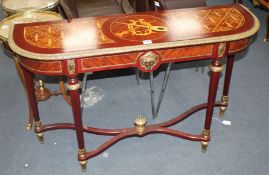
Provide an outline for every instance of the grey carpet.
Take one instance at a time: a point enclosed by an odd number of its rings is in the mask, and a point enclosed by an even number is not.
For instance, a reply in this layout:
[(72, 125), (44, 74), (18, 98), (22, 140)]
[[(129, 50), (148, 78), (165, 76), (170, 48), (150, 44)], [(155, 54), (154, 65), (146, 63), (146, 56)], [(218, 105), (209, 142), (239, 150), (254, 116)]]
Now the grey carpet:
[[(265, 22), (266, 12), (259, 9), (254, 9), (249, 1), (244, 3), (258, 16), (261, 22), (261, 28), (249, 50), (237, 56), (231, 85), (229, 106), (224, 119), (232, 122), (232, 126), (226, 126), (214, 119), (212, 125), (212, 138), (206, 154), (201, 153), (200, 143), (188, 141), (165, 135), (152, 135), (142, 138), (131, 138), (121, 141), (98, 156), (89, 160), (87, 173), (82, 173), (77, 160), (77, 145), (74, 131), (55, 131), (45, 133), (45, 144), (40, 146), (33, 131), (29, 132), (25, 130), (28, 112), (25, 94), (16, 72), (13, 61), (1, 52), (0, 67), (0, 83), (1, 87), (0, 96), (0, 175), (77, 175), (81, 174), (100, 175), (133, 175), (137, 174), (150, 175), (207, 175), (211, 174), (218, 175), (266, 175), (269, 171), (268, 163), (269, 159), (269, 141), (268, 137), (269, 129), (269, 109), (268, 105), (269, 97), (268, 55), (269, 43), (262, 42), (265, 31)], [(141, 114), (149, 117), (149, 123), (164, 121), (177, 115), (192, 106), (206, 101), (208, 84), (208, 67), (206, 73), (196, 72), (192, 64), (178, 64), (174, 66), (160, 112), (159, 118), (155, 121), (150, 119), (151, 113), (150, 107), (149, 84), (148, 80), (142, 80), (141, 85), (137, 86), (134, 75), (130, 75), (100, 78), (89, 78), (88, 87), (96, 86), (104, 91), (104, 98), (91, 108), (85, 109), (83, 119), (85, 124), (93, 126), (109, 128), (128, 127), (133, 126), (133, 121), (137, 115)], [(48, 101), (39, 103), (40, 112), (43, 123), (58, 122), (72, 122), (71, 110), (61, 97), (53, 97)], [(186, 131), (194, 133), (201, 133), (204, 121), (205, 112), (202, 111), (174, 127)], [(89, 135), (85, 135), (87, 149), (94, 149), (105, 141), (108, 137)], [(208, 0), (208, 5), (227, 4), (232, 0)], [(162, 71), (156, 75), (155, 87), (159, 87), (164, 72)], [(222, 88), (223, 80), (223, 75), (220, 82), (219, 95)], [(58, 88), (54, 85), (47, 85), (54, 90)], [(215, 110), (214, 117), (218, 116), (219, 111)]]

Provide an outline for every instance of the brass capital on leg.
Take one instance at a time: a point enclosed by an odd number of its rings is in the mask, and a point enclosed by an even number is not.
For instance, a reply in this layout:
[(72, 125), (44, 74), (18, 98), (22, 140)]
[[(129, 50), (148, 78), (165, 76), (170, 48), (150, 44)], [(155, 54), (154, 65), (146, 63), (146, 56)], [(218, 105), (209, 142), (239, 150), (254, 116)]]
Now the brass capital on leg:
[[(86, 152), (86, 150), (84, 149), (79, 149), (78, 154), (79, 158), (85, 158)], [(87, 161), (80, 161), (80, 165), (83, 172), (86, 172), (87, 166)]]
[(67, 90), (77, 90), (81, 88), (81, 83), (82, 82), (78, 81), (74, 84), (68, 84), (67, 82), (66, 86)]
[[(44, 142), (44, 134), (42, 133), (36, 133), (36, 135), (40, 143), (43, 144)], [(35, 129), (35, 131), (39, 130), (42, 125), (41, 121), (36, 122), (34, 123)]]
[(201, 143), (202, 149), (202, 153), (205, 153), (209, 144), (210, 136), (210, 130), (203, 130), (202, 136), (203, 134), (204, 139), (209, 140), (207, 141), (202, 141)]
[(227, 111), (228, 102), (228, 98), (229, 100), (228, 96), (222, 96), (221, 101), (222, 101), (222, 105), (225, 105), (223, 106), (222, 106), (218, 109), (220, 109), (220, 114), (219, 115), (222, 119), (224, 116), (226, 109)]

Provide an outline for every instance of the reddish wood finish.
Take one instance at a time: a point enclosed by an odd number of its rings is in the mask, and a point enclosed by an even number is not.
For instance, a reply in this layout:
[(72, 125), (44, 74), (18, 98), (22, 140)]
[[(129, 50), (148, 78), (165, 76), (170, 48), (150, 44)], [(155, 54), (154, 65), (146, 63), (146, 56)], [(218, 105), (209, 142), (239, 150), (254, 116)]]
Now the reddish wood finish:
[[(14, 32), (14, 43), (20, 48), (33, 53), (44, 54), (64, 54), (74, 52), (79, 53), (91, 50), (97, 52), (90, 55), (95, 56), (104, 49), (115, 48), (124, 49), (127, 45), (134, 49), (137, 48), (143, 49), (143, 40), (151, 40), (155, 44), (167, 42), (177, 42), (183, 40), (196, 40), (205, 38), (222, 37), (245, 32), (251, 29), (254, 24), (254, 20), (250, 13), (242, 7), (238, 5), (228, 5), (226, 6), (199, 8), (194, 8), (189, 11), (185, 9), (143, 13), (132, 15), (115, 15), (107, 17), (85, 18), (68, 21), (59, 21), (35, 23), (21, 24), (15, 25)], [(182, 20), (190, 26), (186, 28), (181, 26)], [(57, 56), (50, 59), (58, 59)], [(29, 54), (24, 56), (30, 57)], [(166, 48), (170, 47), (167, 44)], [(153, 19), (154, 23), (150, 20)]]
[[(39, 116), (34, 94), (32, 79), (32, 73), (47, 75), (64, 75), (69, 78), (67, 86), (69, 87), (74, 120), (74, 124), (66, 123), (59, 123), (41, 126), (37, 132), (42, 132), (60, 129), (76, 129), (78, 146), (80, 150), (85, 149), (83, 132), (103, 135), (115, 136), (94, 150), (87, 152), (85, 156), (78, 156), (79, 161), (84, 161), (97, 155), (122, 139), (129, 137), (143, 137), (149, 134), (161, 133), (193, 141), (209, 142), (211, 138), (201, 134), (196, 135), (168, 128), (182, 121), (196, 112), (206, 108), (206, 116), (204, 129), (209, 132), (212, 120), (213, 107), (228, 106), (221, 102), (215, 102), (220, 73), (218, 69), (222, 66), (221, 59), (229, 55), (233, 55), (249, 46), (251, 36), (235, 38), (239, 35), (255, 29), (255, 18), (245, 9), (238, 5), (212, 7), (192, 9), (191, 11), (183, 10), (143, 13), (136, 15), (118, 15), (106, 17), (89, 18), (67, 21), (24, 24), (15, 25), (13, 33), (14, 43), (17, 47), (11, 47), (15, 50), (22, 49), (27, 52), (19, 52), (20, 65), (24, 68), (29, 97), (35, 120), (39, 122)], [(212, 70), (210, 79), (208, 99), (207, 103), (198, 105), (188, 110), (175, 118), (165, 122), (153, 125), (145, 126), (144, 130), (140, 131), (136, 128), (110, 129), (103, 129), (83, 126), (81, 117), (79, 91), (77, 86), (78, 82), (76, 78), (80, 73), (136, 67), (145, 72), (151, 72), (158, 68), (160, 64), (171, 62), (181, 62), (202, 60), (203, 59), (212, 59)], [(232, 68), (233, 56), (228, 56), (228, 72), (226, 76), (224, 91), (228, 93)], [(148, 45), (141, 44), (146, 38), (154, 43)], [(125, 25), (136, 21), (136, 25)], [(74, 57), (68, 57), (75, 53), (79, 54)], [(183, 45), (171, 45), (171, 43), (179, 43)], [(183, 28), (188, 24), (193, 27)], [(149, 59), (153, 62), (142, 62)], [(219, 41), (222, 37), (227, 40)], [(156, 44), (161, 44), (155, 48)]]
[[(75, 128), (76, 126), (76, 132), (78, 144), (79, 149), (84, 149), (85, 145), (84, 144), (83, 127), (81, 115), (80, 104), (79, 88), (78, 88), (74, 90), (69, 89), (69, 93), (71, 98), (71, 104), (73, 113)], [(75, 78), (70, 78), (67, 83), (68, 83), (68, 86), (73, 86), (78, 84), (79, 83), (77, 79)]]
[[(39, 122), (40, 121), (38, 108), (36, 96), (35, 98), (35, 91), (33, 81), (33, 75), (32, 73), (28, 71), (23, 68), (22, 69), (23, 73), (26, 87), (27, 88), (27, 92), (29, 99), (30, 104), (33, 117), (35, 122)], [(38, 132), (40, 131), (35, 131)]]
[(234, 55), (231, 55), (227, 57), (227, 61), (226, 70), (224, 82), (223, 96), (228, 96), (230, 84), (232, 73), (234, 61)]
[[(213, 109), (215, 105), (215, 102), (218, 86), (220, 74), (220, 72), (215, 72), (211, 71), (211, 75), (209, 88), (208, 97), (208, 104), (206, 114), (205, 126), (204, 129), (209, 130), (210, 130), (212, 119), (213, 113)], [(221, 67), (222, 65), (221, 60), (217, 59), (212, 61), (212, 66), (217, 67)]]
[(35, 72), (37, 72), (41, 74), (50, 75), (59, 75), (63, 74), (62, 65), (61, 61), (49, 61), (51, 62), (45, 61), (41, 61), (33, 60), (21, 57), (20, 57), (19, 61), (22, 66), (30, 71)]
[[(121, 140), (128, 137), (141, 137), (145, 136), (149, 134), (164, 134), (173, 136), (193, 141), (209, 141), (204, 139), (204, 138), (201, 134), (195, 135), (167, 128), (168, 127), (172, 126), (182, 121), (191, 116), (191, 115), (208, 107), (207, 103), (204, 103), (191, 108), (185, 112), (171, 120), (162, 123), (146, 126), (144, 133), (141, 135), (138, 134), (135, 128), (110, 129), (103, 129), (91, 127), (87, 127), (85, 126), (83, 127), (83, 131), (88, 133), (100, 135), (114, 136), (114, 137), (110, 139), (96, 149), (87, 153), (84, 159), (79, 159), (82, 160), (86, 160), (95, 156), (96, 156), (101, 153), (105, 150)], [(76, 126), (74, 124), (70, 123), (56, 123), (54, 124), (44, 125), (41, 127), (41, 131), (43, 132), (62, 129), (67, 129), (76, 130)], [(214, 107), (226, 106), (221, 103), (221, 101), (215, 103)]]

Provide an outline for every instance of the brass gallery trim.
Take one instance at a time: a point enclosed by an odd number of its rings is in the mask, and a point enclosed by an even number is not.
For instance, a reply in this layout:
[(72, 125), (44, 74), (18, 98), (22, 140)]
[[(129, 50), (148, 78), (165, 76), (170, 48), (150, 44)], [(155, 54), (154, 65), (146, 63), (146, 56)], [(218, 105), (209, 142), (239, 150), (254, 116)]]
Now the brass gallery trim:
[(70, 86), (67, 82), (66, 87), (68, 90), (76, 90), (80, 89), (81, 85), (81, 83), (79, 80), (76, 84), (71, 85)]
[(52, 64), (56, 63), (60, 65), (60, 70), (58, 71), (48, 71), (50, 70), (46, 71), (40, 70), (39, 69), (35, 69), (31, 67), (30, 67), (22, 62), (18, 57), (17, 59), (19, 60), (19, 64), (23, 65), (25, 67), (30, 70), (44, 73), (51, 73), (49, 74), (54, 73), (62, 73), (63, 72), (62, 69), (61, 61), (54, 61), (50, 62), (38, 61), (39, 62), (47, 64)]
[(39, 9), (27, 8), (22, 8), (18, 10), (10, 9), (6, 7), (3, 6), (3, 3), (2, 5), (4, 12), (10, 16), (16, 14), (23, 12), (32, 11), (38, 10), (41, 11), (52, 11), (56, 10), (58, 5), (59, 5), (60, 1), (58, 0), (55, 3), (49, 6), (45, 7), (36, 7)]
[(178, 47), (198, 45), (205, 44), (217, 43), (228, 42), (244, 39), (249, 37), (253, 35), (259, 30), (260, 24), (256, 16), (245, 7), (241, 6), (245, 9), (251, 14), (254, 20), (254, 27), (249, 30), (245, 32), (227, 36), (214, 37), (201, 39), (184, 40), (180, 41), (161, 43), (152, 44), (146, 45), (128, 46), (116, 48), (110, 48), (100, 49), (99, 48), (97, 52), (96, 49), (81, 51), (71, 52), (67, 53), (49, 54), (40, 54), (31, 52), (23, 49), (19, 47), (15, 44), (13, 36), (14, 26), (11, 29), (9, 36), (9, 45), (12, 50), (18, 54), (23, 56), (29, 58), (40, 60), (63, 60), (67, 59), (87, 57), (92, 56), (96, 56), (112, 54), (116, 54), (130, 52), (149, 50), (169, 48)]

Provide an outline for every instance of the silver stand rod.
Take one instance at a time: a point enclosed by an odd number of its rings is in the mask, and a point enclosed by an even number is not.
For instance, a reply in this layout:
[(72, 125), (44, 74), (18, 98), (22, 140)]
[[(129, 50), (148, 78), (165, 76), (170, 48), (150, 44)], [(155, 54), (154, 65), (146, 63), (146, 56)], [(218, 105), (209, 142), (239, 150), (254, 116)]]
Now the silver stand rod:
[(154, 116), (156, 116), (155, 109), (155, 104), (154, 95), (154, 91), (153, 76), (153, 72), (150, 72), (150, 85), (151, 99), (152, 113), (153, 118), (157, 118)]
[(155, 114), (156, 112), (156, 117), (157, 117), (162, 101), (164, 95), (168, 80), (170, 75), (172, 63), (169, 63), (167, 68), (165, 74), (163, 81), (161, 90), (157, 105), (156, 111)]
[(167, 68), (165, 74), (162, 84), (161, 90), (158, 101), (156, 110), (155, 108), (154, 91), (153, 74), (153, 72), (150, 72), (150, 86), (151, 98), (152, 114), (153, 119), (157, 118), (159, 111), (163, 98), (166, 88), (168, 80), (169, 80), (170, 73), (171, 71), (172, 63), (169, 63)]

